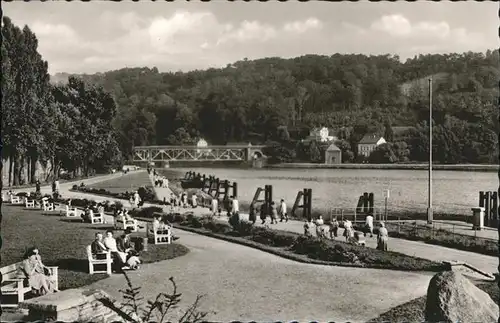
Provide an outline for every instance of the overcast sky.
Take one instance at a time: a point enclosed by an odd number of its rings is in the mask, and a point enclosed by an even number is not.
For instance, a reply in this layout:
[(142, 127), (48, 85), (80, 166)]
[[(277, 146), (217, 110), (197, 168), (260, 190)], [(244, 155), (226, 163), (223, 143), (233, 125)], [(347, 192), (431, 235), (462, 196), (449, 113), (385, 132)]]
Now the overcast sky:
[(20, 26), (27, 24), (36, 34), (39, 40), (39, 50), (49, 64), (50, 72), (90, 73), (137, 66), (155, 66), (161, 71), (184, 71), (198, 68), (219, 67), (246, 58), (252, 59), (272, 56), (293, 57), (308, 54), (320, 54), (331, 55), (335, 53), (397, 54), (405, 58), (421, 53), (436, 53), (474, 51), (484, 51), (499, 47), (498, 28), (498, 3), (469, 1), (459, 3), (441, 2), (349, 3), (296, 2), (292, 3), (267, 2), (234, 3), (217, 0), (209, 3), (177, 1), (172, 3), (160, 2), (106, 2), (94, 1), (89, 3), (73, 2), (3, 2), (3, 13)]

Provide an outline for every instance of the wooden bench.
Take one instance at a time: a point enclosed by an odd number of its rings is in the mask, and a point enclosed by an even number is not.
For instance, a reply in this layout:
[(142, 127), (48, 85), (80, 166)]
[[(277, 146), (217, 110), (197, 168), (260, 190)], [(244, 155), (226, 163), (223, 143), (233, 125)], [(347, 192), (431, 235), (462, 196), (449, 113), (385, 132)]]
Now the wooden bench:
[(103, 224), (104, 222), (104, 212), (96, 214), (92, 211), (94, 210), (90, 210), (90, 218), (91, 224)]
[(24, 203), (22, 202), (20, 197), (15, 195), (11, 195), (10, 198), (10, 203), (14, 205), (19, 205)]
[(35, 208), (35, 199), (31, 199), (31, 200), (27, 198), (25, 200), (25, 207), (28, 208)]
[(160, 244), (171, 244), (172, 238), (171, 229), (170, 227), (166, 227), (162, 230), (158, 230), (158, 228), (154, 228), (153, 223), (149, 222), (147, 224), (147, 237), (151, 237), (154, 239), (154, 243), (155, 245)]
[[(92, 254), (91, 249), (91, 244), (86, 247), (87, 258), (88, 256), (89, 268), (89, 274), (100, 273), (105, 273), (109, 275), (111, 275), (112, 271), (112, 260), (111, 255), (109, 252), (105, 252), (97, 254)], [(95, 270), (95, 265), (104, 265), (106, 266), (106, 270)]]
[(114, 220), (114, 228), (118, 230), (126, 230), (127, 228), (131, 228), (133, 232), (137, 232), (138, 230), (138, 223), (136, 219), (128, 220), (126, 220), (124, 215), (118, 215)]
[(66, 204), (65, 216), (69, 218), (78, 218), (79, 216), (79, 212), (78, 208), (71, 208), (67, 205)]
[(55, 209), (54, 203), (50, 203), (48, 200), (48, 198), (42, 198), (42, 207), (43, 211), (54, 211)]
[[(3, 300), (0, 306), (3, 307), (18, 307), (18, 303), (24, 301), (26, 294), (32, 291), (27, 279), (23, 278), (24, 274), (20, 269), (22, 262), (17, 263), (0, 268), (0, 271), (2, 275), (2, 284), (1, 289), (2, 295), (17, 296), (17, 302), (12, 304), (6, 304)], [(58, 291), (58, 267), (54, 266), (52, 267), (46, 266), (50, 271), (54, 279), (55, 284), (54, 289)]]

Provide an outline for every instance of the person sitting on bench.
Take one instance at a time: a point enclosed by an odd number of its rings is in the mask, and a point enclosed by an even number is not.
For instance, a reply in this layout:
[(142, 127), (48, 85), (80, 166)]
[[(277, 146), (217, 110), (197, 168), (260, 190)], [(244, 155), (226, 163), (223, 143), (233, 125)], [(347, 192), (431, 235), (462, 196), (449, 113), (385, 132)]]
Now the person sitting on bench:
[(21, 268), (27, 279), (31, 288), (41, 295), (48, 294), (54, 292), (54, 282), (51, 277), (49, 269), (43, 264), (38, 249), (33, 247), (31, 248), (25, 253)]
[(117, 243), (114, 237), (113, 236), (113, 231), (111, 230), (107, 230), (106, 233), (106, 238), (104, 238), (104, 244), (106, 247), (111, 253), (112, 258), (115, 271), (119, 272), (130, 268), (125, 264), (126, 260), (126, 254), (121, 253), (119, 252), (117, 247)]
[(117, 249), (120, 253), (125, 255), (126, 262), (128, 267), (135, 270), (139, 269), (139, 265), (141, 262), (138, 256), (138, 252), (134, 248), (134, 246), (131, 241), (130, 235), (133, 229), (127, 228), (122, 236), (118, 238), (117, 243)]

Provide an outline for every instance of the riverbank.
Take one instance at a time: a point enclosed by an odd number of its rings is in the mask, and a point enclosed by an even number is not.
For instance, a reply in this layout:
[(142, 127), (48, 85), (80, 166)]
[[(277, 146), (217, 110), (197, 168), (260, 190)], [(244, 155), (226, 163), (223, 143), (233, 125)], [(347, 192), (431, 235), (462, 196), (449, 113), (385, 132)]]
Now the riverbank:
[[(268, 165), (264, 168), (279, 169), (371, 169), (378, 170), (376, 169), (399, 170), (428, 170), (428, 164), (352, 164), (348, 163), (344, 164), (326, 164), (304, 163), (282, 163), (280, 164)], [(461, 171), (482, 172), (498, 172), (500, 169), (500, 165), (464, 164), (455, 164), (451, 165), (443, 164), (433, 164), (433, 170)]]

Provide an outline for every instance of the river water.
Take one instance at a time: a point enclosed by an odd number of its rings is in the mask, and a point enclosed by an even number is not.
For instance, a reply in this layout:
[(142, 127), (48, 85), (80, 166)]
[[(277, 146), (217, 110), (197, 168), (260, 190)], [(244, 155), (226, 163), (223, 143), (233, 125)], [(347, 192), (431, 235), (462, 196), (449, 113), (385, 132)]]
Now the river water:
[[(243, 203), (250, 203), (257, 188), (266, 185), (273, 185), (273, 199), (277, 202), (282, 198), (286, 199), (288, 205), (292, 206), (298, 191), (308, 188), (312, 189), (313, 208), (326, 211), (336, 208), (352, 209), (356, 207), (359, 196), (365, 192), (373, 192), (375, 197), (375, 208), (384, 209), (384, 191), (389, 189), (388, 210), (425, 212), (427, 207), (428, 193), (428, 172), (424, 170), (386, 170), (346, 169), (250, 169), (218, 168), (173, 168), (169, 170), (179, 171), (183, 175), (187, 171), (194, 171), (201, 174), (214, 175), (222, 180), (226, 179), (238, 183), (238, 198)], [(471, 207), (478, 206), (479, 196), (479, 191), (494, 191), (498, 189), (498, 178), (496, 172), (437, 171), (433, 171), (433, 207), (435, 213), (446, 213), (471, 214)]]

